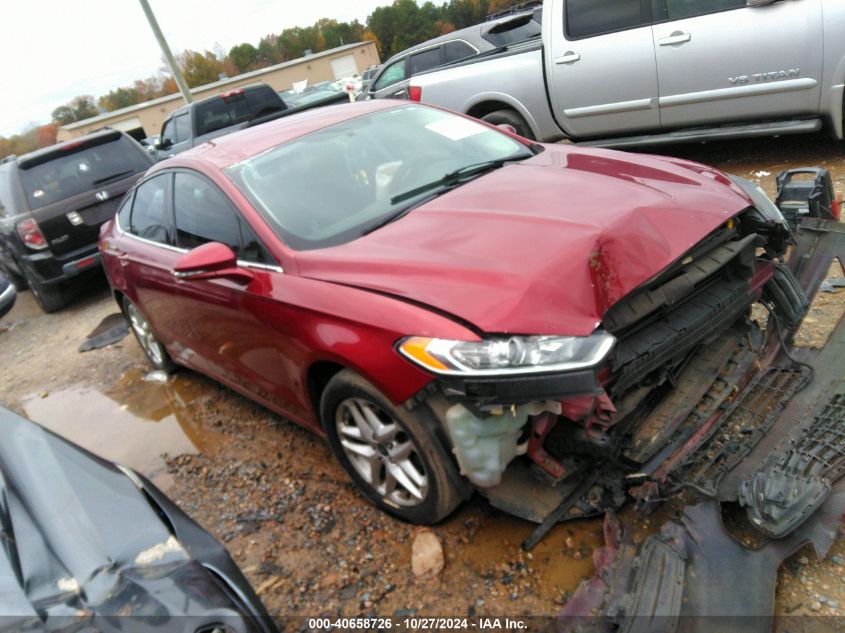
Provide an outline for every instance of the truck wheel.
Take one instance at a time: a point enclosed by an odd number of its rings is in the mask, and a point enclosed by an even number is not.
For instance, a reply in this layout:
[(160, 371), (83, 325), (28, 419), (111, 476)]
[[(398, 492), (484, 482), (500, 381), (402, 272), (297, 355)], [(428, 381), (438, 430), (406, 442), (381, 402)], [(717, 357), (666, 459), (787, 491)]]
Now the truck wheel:
[(39, 305), (45, 313), (54, 313), (66, 306), (67, 300), (64, 294), (60, 283), (46, 285), (42, 283), (33, 276), (24, 271), (25, 280), (32, 293)]
[(348, 370), (342, 370), (331, 379), (323, 393), (320, 406), (321, 417), (332, 451), (359, 489), (378, 507), (404, 520), (419, 524), (433, 524), (447, 517), (461, 502), (458, 472), (432, 429), (433, 420), (419, 418), (416, 414), (392, 405), (386, 397), (360, 375)]
[(507, 124), (512, 126), (519, 135), (532, 140), (536, 140), (529, 126), (520, 114), (510, 109), (502, 109), (490, 113), (482, 117), (481, 120), (493, 125)]

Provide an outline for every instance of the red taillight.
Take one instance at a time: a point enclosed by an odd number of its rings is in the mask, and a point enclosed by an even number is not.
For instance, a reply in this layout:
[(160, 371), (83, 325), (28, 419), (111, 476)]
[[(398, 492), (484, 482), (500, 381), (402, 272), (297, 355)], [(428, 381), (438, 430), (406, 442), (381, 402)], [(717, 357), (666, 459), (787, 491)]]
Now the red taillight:
[(841, 219), (841, 213), (842, 201), (834, 199), (832, 205), (831, 211), (834, 219), (839, 220)]
[(416, 102), (421, 102), (422, 88), (419, 86), (415, 86), (411, 85), (408, 90), (408, 94), (411, 101)]
[(76, 269), (81, 269), (91, 265), (95, 263), (95, 257), (89, 257), (79, 261), (75, 265)]
[(225, 100), (236, 97), (239, 97), (245, 94), (244, 89), (236, 89), (221, 93), (220, 96), (223, 100)]
[(21, 221), (17, 226), (17, 231), (24, 244), (30, 248), (37, 250), (43, 249), (47, 247), (47, 243), (38, 226), (32, 218)]

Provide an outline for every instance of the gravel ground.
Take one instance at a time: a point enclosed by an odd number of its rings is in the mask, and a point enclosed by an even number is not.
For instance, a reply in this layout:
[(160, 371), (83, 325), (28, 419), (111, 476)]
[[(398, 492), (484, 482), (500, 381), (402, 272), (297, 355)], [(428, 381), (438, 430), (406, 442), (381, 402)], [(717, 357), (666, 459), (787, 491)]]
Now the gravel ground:
[[(73, 305), (56, 315), (42, 315), (28, 292), (21, 293), (15, 308), (0, 324), (0, 401), (106, 457), (126, 463), (152, 477), (175, 501), (226, 545), (272, 612), (278, 616), (331, 614), (428, 615), (553, 615), (582, 578), (592, 574), (591, 551), (601, 544), (600, 522), (592, 520), (561, 525), (530, 555), (518, 547), (533, 526), (504, 515), (475, 498), (434, 531), (445, 549), (446, 569), (435, 579), (419, 580), (411, 572), (411, 545), (419, 529), (402, 523), (376, 510), (358, 495), (324, 444), (307, 432), (196, 373), (184, 369), (165, 383), (156, 380), (133, 338), (86, 354), (76, 350), (89, 331), (116, 309), (101, 278), (93, 278)], [(775, 174), (791, 165), (825, 165), (833, 170), (838, 189), (845, 191), (845, 166), (840, 145), (816, 136), (662, 149), (668, 153), (705, 162), (756, 180), (773, 196)], [(777, 612), (782, 615), (817, 614), (845, 615), (845, 541), (840, 537), (826, 561), (818, 561), (810, 549), (801, 550), (782, 566), (777, 593)], [(809, 346), (823, 342), (845, 305), (845, 290), (820, 296), (798, 341)], [(632, 516), (639, 535), (650, 531), (649, 520)], [(779, 620), (778, 630), (791, 630), (788, 619)]]

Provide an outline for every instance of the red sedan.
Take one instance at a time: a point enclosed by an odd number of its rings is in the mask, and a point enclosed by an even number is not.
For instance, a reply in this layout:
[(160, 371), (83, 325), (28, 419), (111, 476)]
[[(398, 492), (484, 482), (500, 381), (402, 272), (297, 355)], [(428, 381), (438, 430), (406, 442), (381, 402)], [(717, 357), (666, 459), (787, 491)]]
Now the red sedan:
[[(788, 232), (776, 208), (751, 184), (700, 165), (672, 159), (530, 142), (504, 130), (429, 106), (380, 100), (315, 110), (224, 137), (154, 166), (126, 197), (115, 218), (102, 230), (100, 248), (113, 291), (144, 351), (156, 368), (191, 367), (326, 437), (341, 464), (366, 495), (384, 509), (413, 522), (440, 521), (476, 488), (500, 506), (536, 519), (538, 508), (525, 491), (556, 490), (607, 463), (631, 473), (662, 450), (677, 430), (648, 416), (677, 386), (676, 376), (718, 336), (749, 340), (756, 328), (746, 315), (776, 276), (771, 260), (782, 254)], [(597, 501), (584, 502), (582, 512), (601, 509)]]

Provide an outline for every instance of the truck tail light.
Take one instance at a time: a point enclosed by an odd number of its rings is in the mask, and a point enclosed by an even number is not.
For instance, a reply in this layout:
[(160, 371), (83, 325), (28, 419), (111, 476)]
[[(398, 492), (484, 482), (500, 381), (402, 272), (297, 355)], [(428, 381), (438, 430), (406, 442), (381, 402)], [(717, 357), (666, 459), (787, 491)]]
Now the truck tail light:
[(244, 89), (235, 89), (221, 93), (220, 96), (224, 101), (235, 99), (243, 96), (245, 93)]
[(843, 201), (841, 200), (834, 199), (831, 208), (831, 213), (834, 219), (841, 220), (841, 212)]
[(18, 234), (26, 246), (35, 250), (40, 250), (47, 247), (47, 242), (35, 221), (32, 218), (21, 221), (17, 226), (17, 230)]
[(421, 102), (422, 88), (419, 86), (413, 86), (413, 85), (409, 87), (408, 92), (410, 100), (414, 102)]

